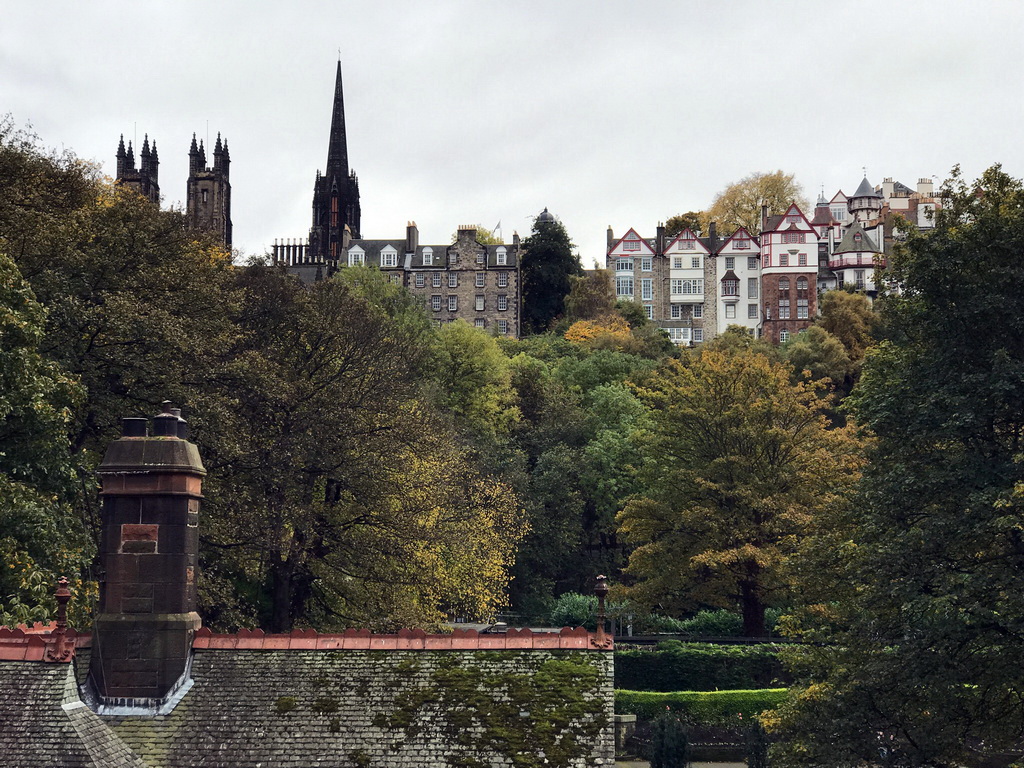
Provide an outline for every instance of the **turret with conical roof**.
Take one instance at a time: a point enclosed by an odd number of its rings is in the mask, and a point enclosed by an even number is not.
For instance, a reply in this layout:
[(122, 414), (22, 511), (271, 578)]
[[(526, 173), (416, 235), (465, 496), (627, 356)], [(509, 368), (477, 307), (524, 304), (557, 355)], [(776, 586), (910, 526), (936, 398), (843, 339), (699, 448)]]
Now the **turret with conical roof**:
[(881, 210), (883, 202), (882, 196), (870, 183), (865, 176), (854, 194), (848, 198), (848, 208), (855, 221), (867, 221), (877, 217)]

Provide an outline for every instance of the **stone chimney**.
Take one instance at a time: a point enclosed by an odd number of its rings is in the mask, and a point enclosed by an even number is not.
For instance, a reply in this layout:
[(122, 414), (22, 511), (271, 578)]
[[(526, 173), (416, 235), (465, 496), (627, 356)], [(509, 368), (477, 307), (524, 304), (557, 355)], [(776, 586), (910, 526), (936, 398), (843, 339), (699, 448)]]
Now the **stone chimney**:
[(406, 253), (415, 253), (418, 246), (418, 229), (416, 224), (413, 220), (407, 223), (406, 244)]
[(195, 578), (198, 552), (198, 528), (202, 481), (206, 473), (196, 446), (187, 440), (187, 423), (168, 402), (152, 422), (144, 418), (124, 418), (122, 437), (111, 443), (98, 470), (102, 485), (100, 557), (103, 571), (98, 614), (94, 622), (90, 667), (90, 685), (96, 710), (102, 714), (137, 714), (169, 711), (191, 684), (190, 673), (192, 639), (201, 622), (197, 611)]

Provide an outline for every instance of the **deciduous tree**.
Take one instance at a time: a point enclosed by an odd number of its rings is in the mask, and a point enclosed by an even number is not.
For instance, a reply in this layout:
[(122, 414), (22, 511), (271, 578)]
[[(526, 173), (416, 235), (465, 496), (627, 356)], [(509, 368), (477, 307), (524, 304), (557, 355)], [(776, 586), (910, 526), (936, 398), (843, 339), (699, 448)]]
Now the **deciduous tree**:
[(767, 206), (769, 215), (784, 213), (790, 204), (795, 202), (806, 212), (809, 207), (801, 186), (795, 179), (794, 174), (786, 174), (781, 169), (771, 173), (755, 172), (729, 185), (715, 197), (707, 212), (707, 220), (716, 222), (721, 233), (729, 232), (744, 226), (749, 232), (756, 233), (761, 230), (762, 204)]
[(836, 573), (832, 584), (822, 583), (795, 626), (811, 640), (828, 640), (828, 645), (807, 649), (797, 664), (803, 682), (773, 724), (787, 765), (977, 766), (1001, 750), (1019, 757), (1024, 729), (1024, 675), (1015, 660), (1024, 653), (1024, 600), (1019, 578), (1024, 566), (1022, 438), (1024, 430), (1024, 301), (1018, 287), (1024, 276), (1024, 184), (994, 167), (971, 185), (956, 175), (943, 191), (944, 205), (930, 234), (912, 232), (893, 255), (890, 269), (902, 292), (888, 299), (883, 312), (889, 338), (867, 351), (861, 382), (848, 401), (857, 417), (878, 436), (856, 512), (829, 547), (817, 547), (805, 570)]
[(859, 366), (868, 348), (874, 343), (879, 330), (880, 319), (872, 306), (871, 302), (865, 294), (847, 290), (832, 290), (823, 294), (819, 303), (820, 315), (815, 324), (827, 331), (843, 344), (852, 363)]
[(682, 214), (678, 214), (668, 218), (665, 223), (665, 233), (668, 238), (673, 238), (680, 233), (689, 229), (699, 236), (705, 231), (707, 222), (707, 213), (703, 211), (690, 211)]
[(627, 572), (638, 580), (628, 593), (641, 604), (677, 611), (703, 604), (742, 608), (745, 635), (764, 635), (764, 608), (790, 586), (785, 570), (800, 537), (812, 529), (821, 511), (839, 500), (858, 471), (857, 444), (850, 430), (828, 430), (818, 389), (807, 382), (790, 383), (789, 368), (746, 349), (727, 354), (706, 349), (690, 365), (671, 360), (636, 389), (640, 398), (651, 410), (652, 426), (644, 474), (645, 491), (632, 499), (619, 516), (621, 530), (634, 547)]
[(597, 269), (580, 276), (570, 277), (570, 291), (565, 301), (566, 319), (570, 322), (598, 320), (616, 313), (614, 289), (610, 273), (603, 269)]
[(408, 624), (435, 625), (448, 611), (484, 619), (503, 600), (506, 575), (523, 530), (517, 499), (507, 486), (479, 475), (422, 395), (423, 380), (416, 376), (422, 341), (416, 329), (392, 323), (386, 312), (340, 281), (327, 281), (308, 287), (275, 270), (254, 267), (240, 277), (245, 294), (237, 321), (244, 335), (220, 379), (236, 404), (216, 427), (208, 417), (198, 433), (210, 471), (206, 540), (213, 568), (246, 585), (245, 590), (256, 596), (262, 623), (279, 632), (314, 620), (320, 626), (360, 624), (385, 628)]
[(82, 572), (93, 550), (81, 527), (76, 525), (68, 501), (74, 489), (74, 465), (66, 434), (74, 409), (83, 394), (78, 384), (54, 363), (43, 358), (37, 349), (43, 338), (46, 313), (12, 261), (0, 250), (0, 563), (0, 624), (45, 620), (53, 614), (53, 585), (60, 575), (69, 575), (80, 602), (75, 607), (79, 618), (88, 602), (88, 591), (82, 589)]

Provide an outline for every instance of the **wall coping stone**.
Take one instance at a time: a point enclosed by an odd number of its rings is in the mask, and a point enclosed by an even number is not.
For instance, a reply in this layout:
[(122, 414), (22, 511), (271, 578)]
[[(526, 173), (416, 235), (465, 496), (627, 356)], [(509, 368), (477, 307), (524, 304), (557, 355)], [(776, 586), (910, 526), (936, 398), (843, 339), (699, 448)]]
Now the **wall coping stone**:
[[(320, 633), (312, 629), (296, 629), (286, 634), (267, 634), (261, 629), (241, 629), (236, 633), (218, 634), (203, 626), (195, 633), (192, 648), (199, 650), (328, 650), (415, 651), (581, 650), (612, 651), (613, 644), (598, 645), (595, 634), (583, 628), (563, 628), (556, 632), (535, 632), (528, 628), (519, 629), (511, 628), (502, 633), (481, 633), (474, 629), (455, 629), (451, 634), (429, 634), (420, 629), (403, 629), (393, 634), (375, 634), (365, 629), (348, 629), (339, 633)], [(36, 622), (32, 625), (21, 625), (13, 629), (0, 626), (0, 661), (45, 661), (53, 663), (67, 663), (73, 656), (73, 652), (62, 656), (53, 652), (62, 641), (55, 632), (56, 624)], [(91, 647), (91, 634), (80, 634), (68, 627), (63, 640), (70, 649)]]

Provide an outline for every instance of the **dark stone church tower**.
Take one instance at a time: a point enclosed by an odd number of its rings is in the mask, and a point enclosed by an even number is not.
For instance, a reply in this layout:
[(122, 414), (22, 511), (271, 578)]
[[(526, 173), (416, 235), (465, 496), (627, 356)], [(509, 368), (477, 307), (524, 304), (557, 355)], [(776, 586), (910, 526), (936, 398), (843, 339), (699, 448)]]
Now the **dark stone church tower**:
[(135, 190), (155, 204), (159, 205), (160, 197), (158, 178), (159, 159), (155, 139), (151, 149), (147, 133), (140, 154), (140, 167), (136, 168), (135, 154), (130, 140), (126, 149), (122, 134), (117, 150), (116, 181)]
[(341, 66), (340, 60), (338, 64), (327, 164), (323, 175), (318, 170), (315, 182), (313, 202), (313, 218), (309, 240), (311, 261), (316, 262), (336, 262), (349, 239), (358, 239), (360, 235), (360, 209), (358, 179), (349, 169), (348, 163)]
[(194, 133), (189, 153), (189, 174), (187, 182), (186, 215), (189, 226), (194, 229), (211, 232), (230, 248), (232, 240), (231, 201), (231, 188), (229, 180), (230, 156), (227, 141), (222, 141), (219, 132), (213, 152), (214, 164), (212, 168), (206, 166), (206, 153), (202, 141), (197, 142)]

